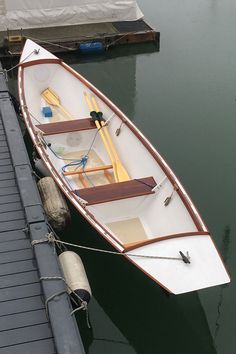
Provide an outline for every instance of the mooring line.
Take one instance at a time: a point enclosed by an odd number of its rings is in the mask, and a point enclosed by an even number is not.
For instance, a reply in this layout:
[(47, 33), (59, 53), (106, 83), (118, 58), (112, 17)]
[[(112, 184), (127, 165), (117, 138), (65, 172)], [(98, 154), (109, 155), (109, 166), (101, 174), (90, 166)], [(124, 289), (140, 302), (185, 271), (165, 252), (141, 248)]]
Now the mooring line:
[(32, 246), (34, 246), (38, 244), (47, 242), (52, 243), (60, 244), (68, 246), (87, 250), (101, 253), (114, 255), (121, 256), (125, 256), (141, 258), (155, 259), (172, 260), (182, 261), (185, 263), (190, 263), (190, 258), (188, 253), (187, 251), (187, 255), (184, 255), (181, 251), (179, 252), (181, 256), (181, 257), (160, 256), (154, 255), (131, 254), (123, 253), (101, 249), (85, 246), (79, 245), (72, 243), (64, 241), (62, 241), (56, 238), (55, 237), (52, 232), (48, 233), (44, 239), (36, 240), (35, 240), (31, 242)]

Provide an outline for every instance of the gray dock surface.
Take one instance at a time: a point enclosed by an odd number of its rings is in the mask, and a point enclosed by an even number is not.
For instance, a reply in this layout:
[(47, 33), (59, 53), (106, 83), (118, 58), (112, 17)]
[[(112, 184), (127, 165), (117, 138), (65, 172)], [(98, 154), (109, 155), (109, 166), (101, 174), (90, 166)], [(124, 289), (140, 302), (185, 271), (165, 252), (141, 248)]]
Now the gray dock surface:
[[(3, 73), (0, 77), (0, 354), (83, 354), (84, 350), (76, 322), (74, 316), (70, 315), (71, 307), (63, 280), (40, 280), (40, 277), (62, 277), (57, 261), (53, 246), (46, 243), (36, 245), (32, 248), (31, 241), (45, 238), (48, 231), (40, 200), (19, 126), (10, 98)], [(48, 317), (46, 311), (45, 300), (57, 294), (52, 301), (48, 302)]]

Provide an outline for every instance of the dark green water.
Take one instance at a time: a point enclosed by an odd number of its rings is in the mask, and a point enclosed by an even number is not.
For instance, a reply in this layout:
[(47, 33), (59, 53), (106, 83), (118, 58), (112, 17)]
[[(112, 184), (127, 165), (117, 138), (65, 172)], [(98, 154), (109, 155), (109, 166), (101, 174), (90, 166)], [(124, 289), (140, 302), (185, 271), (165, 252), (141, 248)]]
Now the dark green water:
[[(234, 278), (236, 263), (235, 217), (236, 145), (235, 135), (236, 127), (236, 0), (138, 0), (147, 21), (161, 31), (161, 41), (160, 52), (156, 52), (149, 46), (138, 47), (141, 54), (133, 54), (129, 47), (112, 51), (93, 61), (70, 58), (73, 67), (85, 76), (117, 104), (136, 124), (165, 158), (180, 179), (192, 198), (211, 232), (232, 276), (232, 281), (230, 285), (206, 289), (198, 292), (177, 296), (168, 295), (125, 260), (118, 257), (88, 252), (81, 252), (94, 295), (89, 307), (92, 330), (87, 329), (83, 312), (77, 316), (79, 325), (87, 353), (92, 354), (225, 354), (234, 354), (236, 350), (236, 340), (235, 333), (236, 311), (235, 301), (236, 289)], [(73, 211), (71, 227), (64, 238), (73, 242), (108, 249), (106, 242), (79, 216)]]
[[(235, 326), (236, 316), (234, 275), (236, 263), (235, 251), (236, 245), (235, 235), (236, 167), (235, 159), (236, 143), (235, 137), (236, 125), (236, 43), (235, 39), (236, 23), (236, 1), (229, 0), (140, 0), (139, 3), (148, 21), (161, 32), (161, 41), (160, 52), (121, 56), (119, 50), (112, 52), (113, 58), (100, 60), (72, 65), (112, 99), (135, 123), (146, 135), (165, 158), (185, 186), (208, 226), (224, 258), (232, 277), (231, 285), (212, 288), (180, 296), (168, 296), (157, 286), (147, 279), (127, 262), (115, 257), (82, 252), (95, 299), (90, 303), (90, 314), (93, 331), (86, 330), (82, 317), (77, 316), (88, 353), (95, 354), (111, 353), (116, 354), (170, 354), (174, 353), (189, 354), (234, 354), (236, 349)], [(69, 236), (71, 240), (100, 247), (107, 246), (90, 227), (73, 216), (74, 223)], [(140, 51), (146, 52), (148, 47), (144, 46)], [(123, 55), (126, 50), (121, 50)]]

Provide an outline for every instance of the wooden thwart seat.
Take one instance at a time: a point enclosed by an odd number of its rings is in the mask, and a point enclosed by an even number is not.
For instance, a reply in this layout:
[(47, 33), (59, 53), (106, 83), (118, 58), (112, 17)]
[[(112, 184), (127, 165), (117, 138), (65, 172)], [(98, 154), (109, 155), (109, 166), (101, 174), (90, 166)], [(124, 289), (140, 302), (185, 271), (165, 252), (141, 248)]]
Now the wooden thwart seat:
[(123, 182), (118, 182), (105, 185), (87, 188), (77, 190), (73, 191), (80, 197), (88, 202), (88, 205), (90, 205), (102, 203), (128, 198), (151, 194), (156, 193), (151, 190), (157, 185), (153, 177), (146, 177), (139, 179), (131, 180)]
[(108, 170), (113, 168), (113, 166), (111, 165), (105, 165), (101, 166), (91, 167), (79, 170), (73, 171), (64, 172), (63, 175), (66, 176), (74, 175), (79, 174), (90, 173), (99, 171), (103, 171)]
[(40, 129), (44, 134), (45, 135), (49, 135), (65, 133), (73, 132), (92, 129), (96, 129), (95, 123), (93, 122), (91, 118), (85, 118), (81, 119), (78, 119), (67, 121), (56, 122), (52, 123), (48, 123), (37, 125), (36, 124), (36, 128)]

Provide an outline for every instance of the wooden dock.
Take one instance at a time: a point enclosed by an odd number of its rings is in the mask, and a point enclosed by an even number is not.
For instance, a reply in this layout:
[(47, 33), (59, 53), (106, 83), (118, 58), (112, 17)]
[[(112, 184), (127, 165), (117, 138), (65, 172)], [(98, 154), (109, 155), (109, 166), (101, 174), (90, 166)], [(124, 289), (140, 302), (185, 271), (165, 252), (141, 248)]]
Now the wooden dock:
[[(32, 171), (15, 112), (8, 91), (3, 73), (0, 73), (0, 80), (0, 354), (84, 354), (84, 349), (75, 319), (71, 314), (71, 307), (54, 250), (53, 246), (47, 243), (36, 244), (33, 249), (31, 243), (34, 240), (44, 239), (48, 231), (36, 184), (32, 176)], [(56, 280), (42, 280), (46, 277), (60, 277)]]
[(90, 43), (99, 42), (103, 44), (105, 50), (107, 50), (118, 45), (144, 43), (149, 43), (151, 42), (156, 44), (156, 50), (159, 50), (160, 32), (155, 30), (143, 20), (139, 20), (135, 21), (124, 21), (120, 22), (104, 23), (77, 25), (57, 27), (43, 28), (29, 29), (0, 32), (0, 57), (19, 56), (22, 50), (26, 38), (30, 38), (42, 45), (51, 52), (58, 53), (58, 52), (79, 51), (80, 45), (82, 43)]

